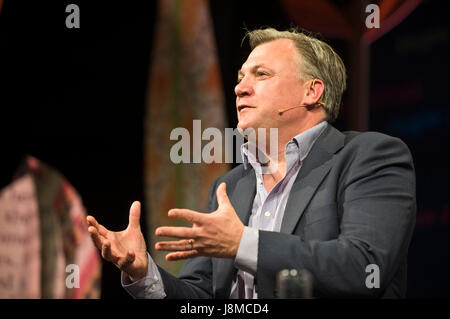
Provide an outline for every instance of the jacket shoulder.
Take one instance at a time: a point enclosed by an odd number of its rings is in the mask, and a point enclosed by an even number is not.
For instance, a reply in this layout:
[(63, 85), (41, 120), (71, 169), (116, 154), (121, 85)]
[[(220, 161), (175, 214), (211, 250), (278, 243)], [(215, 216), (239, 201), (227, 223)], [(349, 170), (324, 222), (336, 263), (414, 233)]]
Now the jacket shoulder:
[(377, 145), (385, 145), (393, 147), (398, 147), (406, 150), (410, 153), (408, 146), (399, 138), (382, 133), (373, 131), (362, 132), (352, 131), (346, 131), (341, 133), (345, 136), (344, 145), (349, 146), (360, 146), (364, 148), (370, 148)]

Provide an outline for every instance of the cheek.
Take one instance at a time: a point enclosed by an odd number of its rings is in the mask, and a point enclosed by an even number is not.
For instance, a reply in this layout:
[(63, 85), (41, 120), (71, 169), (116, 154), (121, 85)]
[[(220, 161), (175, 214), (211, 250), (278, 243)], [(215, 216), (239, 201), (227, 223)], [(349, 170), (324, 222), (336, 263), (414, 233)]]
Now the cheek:
[(278, 99), (279, 101), (281, 91), (281, 87), (275, 83), (260, 83), (260, 85), (255, 86), (255, 92), (258, 99), (258, 103), (260, 106), (264, 106), (266, 107), (274, 104)]
[(299, 88), (291, 84), (285, 83), (274, 83), (273, 85), (267, 86), (261, 86), (258, 92), (259, 97), (259, 101), (266, 111), (269, 113), (277, 112), (279, 108), (284, 108), (299, 104), (301, 100), (299, 93)]
[(302, 92), (301, 89), (301, 85), (296, 83), (296, 82), (291, 81), (293, 82), (288, 82), (281, 84), (278, 86), (279, 94), (283, 99), (296, 103), (298, 103), (301, 99)]

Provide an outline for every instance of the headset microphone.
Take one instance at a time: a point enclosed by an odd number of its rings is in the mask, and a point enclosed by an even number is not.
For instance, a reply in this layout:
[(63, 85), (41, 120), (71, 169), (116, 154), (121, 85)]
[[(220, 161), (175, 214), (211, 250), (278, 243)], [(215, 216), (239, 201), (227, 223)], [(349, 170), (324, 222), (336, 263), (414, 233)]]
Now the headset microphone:
[(292, 109), (299, 107), (305, 107), (308, 105), (297, 105), (299, 106), (294, 106), (289, 108), (281, 109), (278, 110), (278, 113), (280, 116), (285, 112)]
[(300, 105), (287, 108), (283, 109), (278, 109), (278, 113), (280, 116), (285, 112), (292, 109), (300, 107), (305, 107), (309, 108), (317, 106), (321, 106), (323, 107), (326, 105), (323, 102), (319, 101), (317, 103), (310, 105)]

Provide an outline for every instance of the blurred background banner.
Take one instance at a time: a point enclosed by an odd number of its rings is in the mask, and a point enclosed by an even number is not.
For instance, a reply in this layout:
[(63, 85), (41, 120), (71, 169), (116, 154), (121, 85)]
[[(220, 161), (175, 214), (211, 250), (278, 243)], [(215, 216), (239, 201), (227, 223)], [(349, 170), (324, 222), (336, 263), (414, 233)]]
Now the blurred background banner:
[(16, 180), (5, 188), (0, 193), (0, 298), (41, 298), (41, 251), (40, 228), (37, 198), (34, 185), (31, 174), (28, 174)]
[(100, 254), (94, 246), (87, 229), (86, 212), (79, 195), (63, 176), (57, 170), (28, 155), (18, 169), (16, 177), (9, 185), (0, 191), (0, 298), (46, 298), (70, 299), (75, 298), (99, 298), (101, 291), (100, 281), (101, 277)]
[[(194, 154), (201, 157), (202, 148), (194, 147), (194, 139), (193, 120), (201, 120), (201, 130), (211, 127), (219, 129), (223, 134), (227, 121), (225, 114), (225, 105), (212, 25), (208, 0), (158, 0), (153, 50), (151, 56), (151, 64), (144, 129), (145, 134), (144, 138), (145, 158), (144, 165), (147, 224), (148, 231), (146, 238), (150, 243), (151, 255), (157, 263), (168, 271), (176, 274), (182, 262), (167, 262), (165, 258), (166, 252), (157, 252), (153, 247), (158, 239), (154, 234), (155, 227), (166, 225), (181, 225), (181, 223), (167, 217), (168, 210), (172, 208), (185, 208), (202, 211), (206, 208), (208, 191), (212, 182), (228, 170), (228, 165), (219, 163), (194, 163)], [(181, 137), (170, 141), (171, 131), (179, 127), (187, 129), (190, 135), (189, 146), (190, 154), (188, 163), (173, 164), (170, 157), (171, 148)]]

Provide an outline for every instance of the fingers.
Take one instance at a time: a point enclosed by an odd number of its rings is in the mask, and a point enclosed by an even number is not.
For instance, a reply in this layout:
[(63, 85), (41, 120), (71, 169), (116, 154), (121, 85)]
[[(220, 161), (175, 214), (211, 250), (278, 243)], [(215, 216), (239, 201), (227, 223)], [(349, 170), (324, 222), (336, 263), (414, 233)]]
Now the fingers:
[(196, 257), (200, 255), (198, 250), (194, 249), (194, 244), (191, 244), (189, 240), (179, 240), (181, 241), (176, 241), (160, 242), (156, 243), (155, 248), (161, 251), (175, 251), (169, 254), (165, 256), (167, 261), (174, 261), (179, 260)]
[(163, 226), (165, 227), (160, 227), (155, 230), (155, 234), (158, 236), (164, 236), (182, 238), (195, 238), (196, 236), (196, 232), (193, 228), (187, 227), (177, 227)]
[(103, 243), (108, 231), (107, 230), (107, 229), (98, 223), (93, 216), (87, 216), (86, 220), (87, 220), (89, 226), (88, 227), (88, 232), (89, 232), (94, 243), (97, 248), (97, 249), (102, 250)]
[(190, 243), (189, 240), (182, 240), (178, 241), (171, 241), (159, 242), (155, 244), (155, 248), (156, 250), (165, 251), (184, 251), (193, 250), (194, 245)]
[(231, 205), (228, 196), (226, 192), (226, 183), (221, 183), (217, 189), (216, 192), (217, 199), (219, 207), (227, 204)]
[(103, 243), (102, 240), (101, 236), (98, 233), (97, 228), (96, 228), (93, 226), (89, 226), (88, 228), (88, 232), (89, 232), (94, 243), (97, 248), (97, 249), (102, 250)]
[(141, 205), (139, 201), (134, 201), (131, 206), (130, 208), (129, 215), (129, 223), (128, 228), (133, 228), (140, 231), (140, 219), (141, 209)]
[(179, 219), (194, 224), (194, 223), (201, 224), (205, 221), (205, 214), (196, 212), (188, 209), (171, 209), (168, 213), (168, 217)]
[(111, 262), (116, 263), (116, 261), (118, 260), (117, 256), (115, 259), (112, 255), (111, 252), (111, 246), (110, 242), (105, 240), (101, 248), (101, 254), (104, 259)]
[(189, 250), (191, 251), (186, 251), (170, 253), (167, 255), (166, 256), (166, 260), (169, 261), (174, 261), (179, 260), (196, 257), (200, 255), (199, 254), (197, 250)]
[(94, 217), (89, 215), (86, 218), (87, 221), (89, 226), (91, 226), (95, 227), (100, 235), (106, 237), (108, 231), (105, 227), (98, 223)]

